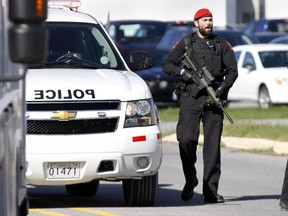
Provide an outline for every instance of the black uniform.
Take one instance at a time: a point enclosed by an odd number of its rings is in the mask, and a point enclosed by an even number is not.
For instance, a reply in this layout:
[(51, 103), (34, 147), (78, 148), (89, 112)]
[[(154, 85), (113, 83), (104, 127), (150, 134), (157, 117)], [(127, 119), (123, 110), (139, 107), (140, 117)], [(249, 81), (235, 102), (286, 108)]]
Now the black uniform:
[[(209, 98), (205, 90), (200, 91), (194, 82), (186, 83), (183, 81), (179, 97), (180, 107), (178, 124), (177, 125), (177, 139), (179, 143), (180, 155), (184, 172), (186, 183), (194, 187), (198, 184), (195, 165), (200, 126), (200, 122), (202, 119), (204, 136), (203, 157), (204, 165), (203, 188), (203, 195), (206, 197), (213, 197), (217, 196), (219, 178), (221, 173), (220, 165), (220, 146), (224, 115), (222, 110), (216, 106), (206, 106), (202, 108), (201, 104)], [(180, 58), (185, 52), (185, 47), (188, 46), (188, 56), (193, 57), (196, 61), (199, 68), (206, 65), (216, 81), (212, 85), (216, 90), (220, 85), (225, 92), (219, 98), (224, 100), (227, 99), (228, 90), (230, 89), (237, 78), (238, 74), (235, 56), (230, 44), (222, 38), (213, 35), (208, 39), (202, 39), (198, 37), (197, 32), (181, 40), (175, 45), (162, 66), (164, 71), (169, 74), (179, 76), (182, 68)]]

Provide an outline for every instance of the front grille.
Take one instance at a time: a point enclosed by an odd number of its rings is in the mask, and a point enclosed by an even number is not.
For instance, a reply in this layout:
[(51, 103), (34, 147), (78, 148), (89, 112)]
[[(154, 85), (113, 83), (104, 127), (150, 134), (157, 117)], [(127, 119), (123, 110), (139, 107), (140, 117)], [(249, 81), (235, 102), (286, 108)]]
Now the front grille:
[[(68, 121), (61, 121), (52, 119), (42, 120), (38, 120), (28, 119), (26, 125), (27, 125), (26, 130), (27, 134), (83, 134), (100, 133), (104, 133), (115, 132), (117, 129), (119, 118), (118, 116), (111, 118), (99, 118), (91, 117), (91, 119), (71, 119)], [(119, 110), (121, 109), (121, 105), (120, 101), (113, 100), (113, 101), (59, 101), (54, 102), (48, 101), (35, 102), (30, 101), (26, 102), (26, 108), (28, 112), (41, 112), (46, 111), (53, 112), (61, 110), (64, 111), (71, 111), (75, 112), (82, 111), (100, 111)]]
[(52, 102), (54, 103), (48, 102), (26, 102), (26, 107), (27, 111), (47, 111), (68, 110), (115, 110), (120, 109), (120, 101), (81, 101), (77, 102), (71, 101), (73, 102)]
[(105, 119), (99, 119), (77, 120), (64, 121), (46, 120), (28, 120), (27, 123), (27, 133), (30, 134), (78, 134), (101, 133), (106, 133), (113, 132), (116, 130), (118, 122), (118, 118), (109, 118)]

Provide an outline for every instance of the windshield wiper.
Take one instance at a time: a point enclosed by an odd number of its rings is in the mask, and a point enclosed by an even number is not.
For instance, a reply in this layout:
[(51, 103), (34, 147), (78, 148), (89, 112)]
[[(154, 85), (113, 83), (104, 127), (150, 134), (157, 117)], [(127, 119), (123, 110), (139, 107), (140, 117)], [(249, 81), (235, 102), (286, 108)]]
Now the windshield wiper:
[(59, 59), (59, 58), (54, 62), (54, 66), (56, 64), (65, 64), (70, 65), (83, 67), (88, 68), (95, 69), (104, 68), (104, 65), (99, 64), (83, 59), (78, 58), (73, 56), (74, 57), (68, 56), (70, 57), (66, 57)]
[(83, 59), (81, 59), (77, 57), (66, 56), (61, 58), (61, 57), (56, 60), (52, 62), (47, 62), (40, 64), (34, 64), (29, 66), (30, 69), (41, 68), (47, 68), (52, 67), (56, 65), (70, 65), (87, 68), (94, 69), (105, 68), (105, 66), (100, 64), (97, 64), (93, 62)]

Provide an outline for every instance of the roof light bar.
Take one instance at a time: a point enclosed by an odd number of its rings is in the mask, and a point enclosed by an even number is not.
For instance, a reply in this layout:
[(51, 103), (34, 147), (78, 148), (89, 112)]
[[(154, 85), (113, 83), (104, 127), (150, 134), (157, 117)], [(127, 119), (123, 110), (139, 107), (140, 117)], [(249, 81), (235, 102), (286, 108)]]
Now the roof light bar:
[(48, 6), (64, 6), (72, 8), (77, 8), (81, 6), (81, 0), (62, 0), (64, 1), (58, 0), (48, 0)]

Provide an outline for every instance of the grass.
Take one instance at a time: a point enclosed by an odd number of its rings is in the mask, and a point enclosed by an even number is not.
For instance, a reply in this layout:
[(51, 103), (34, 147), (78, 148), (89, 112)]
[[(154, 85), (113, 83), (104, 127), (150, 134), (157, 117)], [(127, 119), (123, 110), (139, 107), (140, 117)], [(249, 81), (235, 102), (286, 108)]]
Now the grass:
[(282, 141), (288, 141), (288, 135), (287, 130), (288, 132), (288, 126), (284, 125), (278, 125), (274, 126), (270, 125), (264, 125), (248, 124), (244, 124), (238, 123), (236, 124), (231, 126), (226, 124), (224, 127), (223, 132), (223, 136), (241, 137), (260, 138), (275, 140)]
[[(265, 124), (253, 123), (253, 120), (276, 119), (288, 119), (288, 106), (276, 106), (269, 109), (249, 108), (227, 108), (226, 110), (236, 123), (231, 125), (225, 116), (225, 122), (223, 132), (223, 136), (245, 137), (260, 138), (282, 141), (288, 141), (288, 125), (282, 125), (278, 124), (274, 125), (270, 124)], [(159, 108), (160, 118), (162, 122), (169, 121), (178, 121), (178, 112), (179, 108), (174, 108), (170, 107), (168, 108)]]

